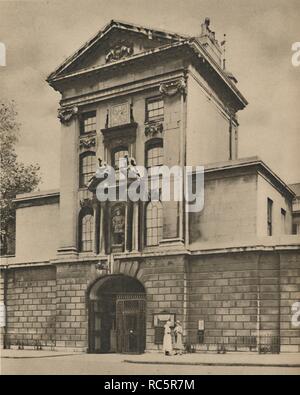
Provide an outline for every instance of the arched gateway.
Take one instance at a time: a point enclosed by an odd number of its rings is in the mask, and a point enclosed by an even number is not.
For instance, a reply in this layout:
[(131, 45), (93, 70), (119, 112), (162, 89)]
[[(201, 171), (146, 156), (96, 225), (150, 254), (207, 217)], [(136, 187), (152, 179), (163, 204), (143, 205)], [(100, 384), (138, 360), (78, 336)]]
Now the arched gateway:
[(145, 337), (146, 332), (145, 317), (145, 302), (146, 296), (144, 287), (137, 279), (123, 275), (110, 275), (102, 278), (95, 282), (91, 288), (89, 294), (89, 352), (94, 353), (142, 353), (145, 349)]

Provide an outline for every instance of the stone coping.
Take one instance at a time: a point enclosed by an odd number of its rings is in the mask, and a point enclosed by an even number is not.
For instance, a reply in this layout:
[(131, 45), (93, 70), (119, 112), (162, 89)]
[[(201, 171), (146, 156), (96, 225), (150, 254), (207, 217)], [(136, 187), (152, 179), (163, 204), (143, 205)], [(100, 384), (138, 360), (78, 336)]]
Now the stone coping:
[[(154, 257), (160, 257), (184, 255), (189, 256), (219, 254), (245, 252), (266, 251), (273, 252), (296, 251), (300, 251), (300, 240), (299, 235), (290, 235), (280, 238), (272, 237), (254, 240), (252, 243), (248, 242), (238, 244), (233, 242), (229, 243), (213, 243), (207, 242), (190, 244), (189, 249), (180, 249), (160, 248), (146, 252), (137, 252), (117, 254), (113, 255), (115, 260), (127, 260), (140, 259)], [(0, 260), (0, 269), (8, 266), (13, 267), (38, 266), (46, 266), (64, 263), (90, 263), (109, 260), (110, 255), (78, 254), (72, 254), (72, 256), (61, 257), (50, 259), (47, 261), (25, 262), (19, 261), (13, 256), (3, 256)]]
[(263, 354), (244, 352), (229, 352), (225, 354), (209, 353), (199, 353), (166, 356), (162, 353), (148, 353), (132, 356), (126, 356), (123, 362), (135, 364), (176, 364), (180, 365), (227, 366), (261, 366), (294, 367), (300, 367), (300, 353)]

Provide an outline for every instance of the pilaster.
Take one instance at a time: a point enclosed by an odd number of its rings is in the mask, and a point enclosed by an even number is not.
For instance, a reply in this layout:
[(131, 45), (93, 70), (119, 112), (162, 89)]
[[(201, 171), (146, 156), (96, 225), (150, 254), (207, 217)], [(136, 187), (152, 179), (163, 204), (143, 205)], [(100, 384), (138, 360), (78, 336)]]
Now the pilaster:
[(58, 251), (58, 255), (64, 255), (68, 256), (73, 255), (77, 255), (77, 203), (79, 167), (78, 160), (79, 153), (78, 150), (78, 140), (79, 130), (78, 119), (76, 115), (78, 111), (77, 107), (65, 109), (60, 109), (59, 114), (59, 118), (61, 122), (61, 152), (60, 175), (61, 184), (60, 193), (60, 239)]

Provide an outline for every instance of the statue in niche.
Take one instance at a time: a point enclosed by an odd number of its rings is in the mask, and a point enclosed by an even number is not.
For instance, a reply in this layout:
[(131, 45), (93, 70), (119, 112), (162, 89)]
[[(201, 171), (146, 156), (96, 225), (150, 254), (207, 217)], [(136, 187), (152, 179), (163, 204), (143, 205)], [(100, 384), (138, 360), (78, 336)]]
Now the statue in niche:
[(114, 207), (113, 206), (112, 211), (111, 221), (112, 231), (113, 245), (124, 245), (125, 233), (125, 207), (121, 205), (118, 205)]

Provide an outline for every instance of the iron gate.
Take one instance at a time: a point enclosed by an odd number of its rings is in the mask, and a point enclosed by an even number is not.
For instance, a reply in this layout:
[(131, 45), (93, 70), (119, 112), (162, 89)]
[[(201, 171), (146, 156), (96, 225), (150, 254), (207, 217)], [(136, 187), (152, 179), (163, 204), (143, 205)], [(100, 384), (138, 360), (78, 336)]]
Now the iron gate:
[(146, 330), (145, 317), (145, 294), (125, 294), (123, 295), (117, 295), (116, 306), (116, 317), (117, 339), (117, 352), (124, 353), (143, 353), (145, 348), (145, 334)]

